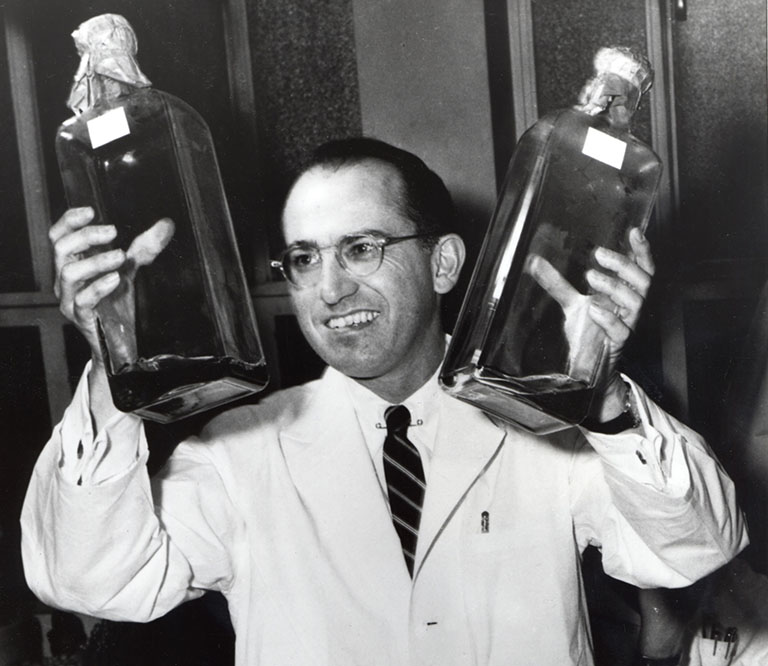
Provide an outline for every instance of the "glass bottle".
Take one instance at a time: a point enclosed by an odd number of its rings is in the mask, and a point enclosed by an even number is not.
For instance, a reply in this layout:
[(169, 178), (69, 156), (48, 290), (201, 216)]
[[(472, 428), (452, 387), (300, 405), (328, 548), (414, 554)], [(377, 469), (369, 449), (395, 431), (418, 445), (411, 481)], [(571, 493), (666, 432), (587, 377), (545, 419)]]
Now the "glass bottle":
[[(518, 141), (456, 325), (441, 374), (441, 383), (449, 393), (534, 433), (552, 432), (582, 421), (588, 414), (591, 400), (605, 363), (606, 335), (587, 315), (588, 304), (605, 300), (591, 290), (584, 275), (588, 268), (599, 268), (593, 256), (597, 245), (627, 253), (629, 228), (645, 228), (651, 215), (662, 167), (654, 151), (630, 133), (630, 122), (644, 92), (650, 87), (653, 74), (647, 59), (623, 47), (601, 48), (594, 57), (595, 73), (582, 89), (579, 105), (548, 114), (528, 129)], [(563, 277), (575, 291), (553, 298), (551, 286)]]
[(131, 25), (120, 15), (106, 14), (85, 21), (73, 34), (81, 60), (68, 103), (75, 115), (58, 128), (55, 147), (69, 207), (93, 206), (95, 223), (115, 225), (118, 235), (112, 246), (129, 252), (118, 288), (97, 307), (98, 329), (113, 400), (118, 408), (158, 422), (170, 422), (256, 392), (267, 385), (266, 366), (209, 129), (197, 112), (172, 95), (153, 89), (135, 61), (136, 41)]

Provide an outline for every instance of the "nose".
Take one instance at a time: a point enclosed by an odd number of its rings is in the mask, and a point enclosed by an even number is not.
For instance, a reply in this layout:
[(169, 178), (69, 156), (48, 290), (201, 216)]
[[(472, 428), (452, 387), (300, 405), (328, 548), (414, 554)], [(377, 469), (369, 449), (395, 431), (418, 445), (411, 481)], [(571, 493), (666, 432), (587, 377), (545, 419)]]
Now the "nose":
[(356, 292), (359, 286), (358, 282), (347, 272), (333, 256), (328, 256), (324, 258), (321, 267), (321, 274), (319, 283), (321, 296), (324, 302), (329, 305), (334, 305)]

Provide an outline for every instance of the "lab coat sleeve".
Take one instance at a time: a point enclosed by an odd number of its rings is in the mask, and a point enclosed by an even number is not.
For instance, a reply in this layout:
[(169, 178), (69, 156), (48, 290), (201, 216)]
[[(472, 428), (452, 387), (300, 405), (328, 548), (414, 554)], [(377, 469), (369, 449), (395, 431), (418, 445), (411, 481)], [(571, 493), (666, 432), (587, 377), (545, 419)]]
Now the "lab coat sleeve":
[[(91, 437), (85, 382), (81, 382), (75, 397), (37, 461), (27, 491), (21, 517), (23, 563), (28, 584), (40, 599), (52, 606), (113, 620), (148, 621), (161, 616), (183, 601), (200, 596), (204, 589), (226, 589), (232, 573), (226, 546), (232, 512), (215, 467), (205, 459), (176, 463), (180, 473), (173, 485), (159, 481), (153, 489), (146, 468), (147, 446), (140, 420), (128, 415), (120, 415), (95, 436)], [(162, 503), (172, 507), (169, 519), (154, 501), (162, 495)]]
[(601, 548), (605, 573), (640, 587), (681, 587), (689, 585), (728, 562), (748, 544), (745, 522), (736, 502), (735, 490), (732, 482), (701, 437), (658, 407), (635, 384), (630, 382), (642, 422), (638, 429), (618, 435), (604, 435), (582, 431), (587, 440), (575, 454), (572, 475), (572, 499), (576, 538), (581, 549), (591, 544)]
[(88, 381), (88, 375), (91, 365), (89, 361), (80, 379), (72, 401), (65, 412), (65, 416), (54, 430), (52, 440), (59, 441), (57, 466), (63, 478), (79, 485), (95, 485), (119, 476), (146, 455), (147, 445), (140, 419), (132, 414), (116, 413), (99, 433), (94, 433), (89, 406), (90, 399)]

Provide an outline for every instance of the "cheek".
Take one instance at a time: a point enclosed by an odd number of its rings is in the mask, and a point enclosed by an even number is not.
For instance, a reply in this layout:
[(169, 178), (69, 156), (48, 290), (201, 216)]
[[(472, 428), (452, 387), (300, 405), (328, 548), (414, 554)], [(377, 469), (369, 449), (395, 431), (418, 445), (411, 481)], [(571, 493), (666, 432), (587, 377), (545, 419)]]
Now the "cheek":
[(381, 276), (388, 281), (397, 282), (397, 281), (410, 283), (416, 280), (421, 281), (430, 277), (431, 269), (430, 263), (428, 257), (419, 250), (415, 252), (401, 256), (393, 256), (393, 254), (385, 254), (380, 268), (374, 275)]
[(432, 271), (431, 263), (428, 256), (419, 250), (419, 254), (403, 256), (395, 256), (385, 255), (380, 270), (371, 276), (370, 284), (381, 293), (388, 295), (390, 300), (396, 300), (400, 299), (412, 301), (420, 298), (423, 299), (433, 292)]
[(378, 291), (386, 297), (393, 315), (397, 318), (419, 318), (424, 311), (434, 307), (435, 295), (430, 274), (427, 269), (416, 271), (398, 272)]
[(306, 291), (292, 293), (291, 298), (292, 308), (301, 329), (305, 336), (311, 333), (312, 308), (311, 307), (312, 299)]

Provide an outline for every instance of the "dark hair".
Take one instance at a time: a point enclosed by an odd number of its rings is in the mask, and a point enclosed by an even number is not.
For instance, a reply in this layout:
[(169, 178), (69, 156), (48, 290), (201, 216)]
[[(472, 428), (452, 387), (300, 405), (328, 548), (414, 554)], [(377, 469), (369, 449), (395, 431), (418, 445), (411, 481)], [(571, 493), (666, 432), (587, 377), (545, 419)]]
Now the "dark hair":
[(403, 215), (416, 225), (418, 233), (429, 234), (432, 240), (456, 230), (456, 212), (451, 195), (440, 177), (434, 172), (416, 155), (377, 139), (366, 137), (354, 137), (329, 141), (316, 148), (302, 170), (302, 174), (316, 167), (337, 169), (361, 164), (370, 161), (377, 161), (390, 166), (399, 174), (402, 185), (402, 194), (399, 201)]

